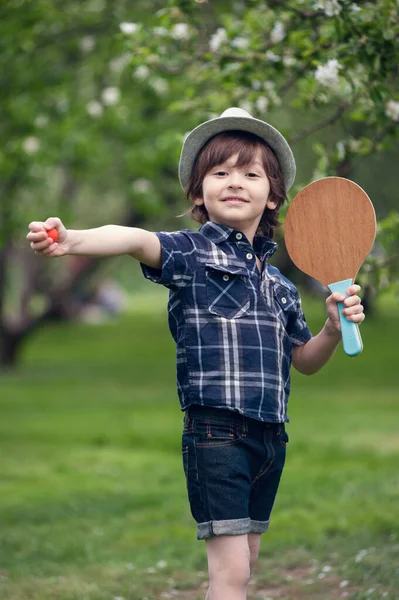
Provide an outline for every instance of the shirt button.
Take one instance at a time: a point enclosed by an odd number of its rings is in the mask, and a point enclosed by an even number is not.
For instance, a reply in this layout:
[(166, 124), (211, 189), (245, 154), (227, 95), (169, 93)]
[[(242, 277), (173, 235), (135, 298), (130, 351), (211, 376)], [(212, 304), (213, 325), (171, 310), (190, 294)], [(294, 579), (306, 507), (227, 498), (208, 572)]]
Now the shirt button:
[(253, 256), (251, 253), (247, 253), (246, 256), (247, 259), (250, 260), (254, 257)]
[(224, 281), (228, 281), (229, 279), (229, 275), (225, 274), (224, 276), (223, 274), (223, 279)]
[(282, 297), (281, 301), (283, 305), (284, 304), (285, 305), (287, 301), (285, 297)]
[(236, 239), (241, 240), (243, 236), (242, 237), (242, 233), (237, 233), (236, 235)]

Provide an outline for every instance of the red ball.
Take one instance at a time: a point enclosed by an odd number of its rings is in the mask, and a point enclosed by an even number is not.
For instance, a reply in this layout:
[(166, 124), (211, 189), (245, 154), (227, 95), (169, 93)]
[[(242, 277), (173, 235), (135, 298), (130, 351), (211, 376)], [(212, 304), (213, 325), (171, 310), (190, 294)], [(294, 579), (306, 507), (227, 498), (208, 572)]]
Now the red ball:
[(47, 236), (51, 238), (54, 241), (52, 242), (56, 242), (58, 238), (58, 231), (56, 228), (50, 229), (52, 230), (47, 231)]

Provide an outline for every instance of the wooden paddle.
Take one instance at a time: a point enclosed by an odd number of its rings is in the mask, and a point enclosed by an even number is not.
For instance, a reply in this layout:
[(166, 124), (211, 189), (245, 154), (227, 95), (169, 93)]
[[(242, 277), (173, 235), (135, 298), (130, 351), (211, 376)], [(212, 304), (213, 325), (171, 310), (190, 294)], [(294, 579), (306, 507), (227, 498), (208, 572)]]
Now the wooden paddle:
[[(360, 267), (373, 247), (376, 231), (376, 218), (374, 208), (369, 198), (362, 188), (352, 181), (338, 177), (327, 177), (315, 181), (308, 185), (295, 196), (287, 212), (284, 226), (286, 247), (291, 259), (299, 269), (319, 281), (333, 292), (338, 292), (346, 296), (346, 290), (353, 282)], [(338, 302), (339, 313), (344, 351), (350, 356), (355, 356), (361, 352), (363, 347), (358, 325), (342, 316), (343, 304)]]

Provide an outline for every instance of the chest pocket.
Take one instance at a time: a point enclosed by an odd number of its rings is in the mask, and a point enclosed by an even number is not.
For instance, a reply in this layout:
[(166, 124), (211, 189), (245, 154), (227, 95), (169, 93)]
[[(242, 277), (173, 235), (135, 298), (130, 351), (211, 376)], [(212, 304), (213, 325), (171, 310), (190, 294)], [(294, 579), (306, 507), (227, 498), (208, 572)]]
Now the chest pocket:
[(250, 297), (245, 278), (247, 275), (247, 270), (243, 267), (231, 265), (226, 266), (212, 263), (206, 263), (206, 287), (208, 308), (211, 313), (224, 317), (228, 319), (239, 318), (250, 313)]
[(283, 323), (285, 328), (288, 329), (294, 327), (297, 316), (297, 305), (295, 295), (287, 288), (280, 285), (274, 285), (275, 308), (277, 315)]

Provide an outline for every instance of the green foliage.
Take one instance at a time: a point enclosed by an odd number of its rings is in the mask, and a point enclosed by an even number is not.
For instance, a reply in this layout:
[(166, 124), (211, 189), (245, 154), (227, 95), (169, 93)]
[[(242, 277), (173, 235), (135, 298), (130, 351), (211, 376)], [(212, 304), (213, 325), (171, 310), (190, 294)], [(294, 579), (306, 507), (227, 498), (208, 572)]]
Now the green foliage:
[[(393, 148), (398, 138), (399, 100), (397, 89), (397, 42), (398, 32), (397, 3), (393, 0), (381, 0), (367, 4), (343, 0), (286, 3), (282, 1), (238, 3), (225, 8), (171, 0), (165, 8), (154, 15), (154, 19), (132, 36), (125, 36), (125, 46), (133, 54), (132, 63), (135, 69), (141, 69), (152, 58), (151, 78), (157, 75), (169, 76), (169, 111), (185, 115), (195, 126), (200, 118), (206, 119), (219, 115), (227, 106), (238, 105), (261, 119), (272, 113), (287, 115), (295, 111), (300, 115), (310, 113), (314, 123), (301, 130), (301, 119), (295, 119), (293, 130), (288, 131), (283, 118), (281, 128), (292, 143), (332, 126), (339, 127), (342, 134), (336, 144), (322, 140), (313, 143), (315, 166), (312, 178), (344, 174), (361, 159)], [(387, 253), (398, 250), (383, 243), (384, 233), (389, 226), (383, 222), (379, 228), (379, 248), (384, 247), (384, 264), (373, 255), (365, 267), (368, 282), (377, 293), (387, 281), (397, 284), (396, 261)], [(390, 230), (393, 237), (398, 233)]]
[[(2, 4), (3, 17), (0, 21), (0, 186), (2, 201), (0, 217), (0, 245), (3, 249), (11, 236), (22, 236), (28, 223), (57, 213), (68, 225), (88, 227), (122, 219), (129, 204), (144, 217), (160, 226), (168, 221), (176, 227), (175, 215), (181, 213), (182, 195), (176, 176), (178, 156), (185, 132), (202, 120), (216, 116), (228, 106), (237, 105), (250, 111), (254, 116), (269, 119), (279, 127), (293, 145), (308, 138), (312, 139), (314, 168), (312, 178), (343, 173), (363, 159), (394, 149), (398, 139), (399, 99), (397, 88), (397, 2), (388, 0), (356, 4), (349, 0), (298, 1), (202, 2), (174, 0), (130, 3), (124, 0), (113, 2), (103, 0), (71, 1), (65, 5), (49, 1), (8, 0)], [(388, 267), (388, 280), (396, 274)], [(309, 182), (297, 180), (299, 188)]]

